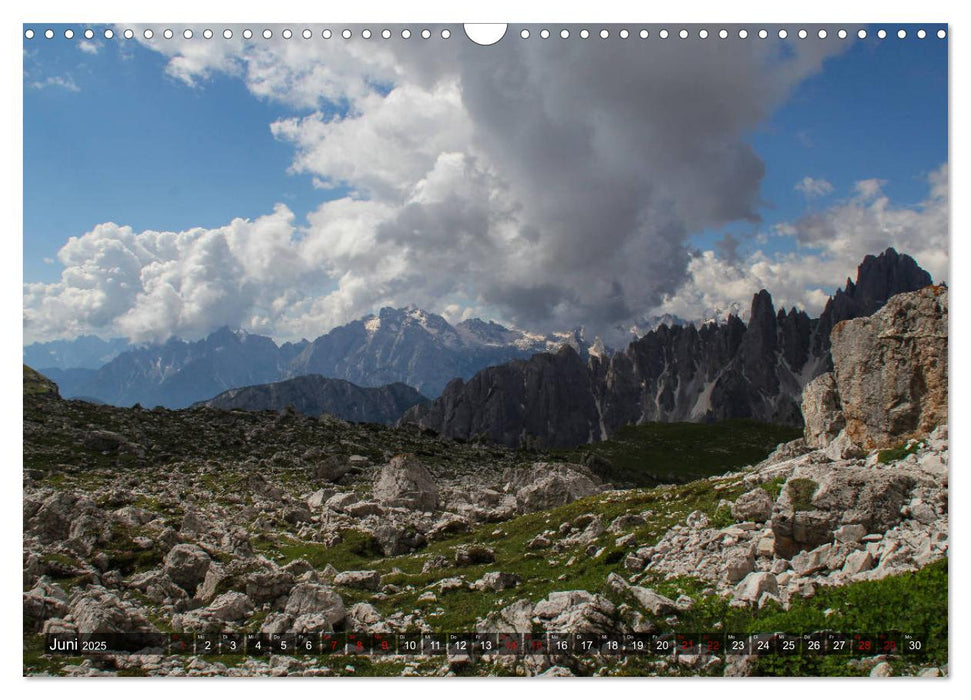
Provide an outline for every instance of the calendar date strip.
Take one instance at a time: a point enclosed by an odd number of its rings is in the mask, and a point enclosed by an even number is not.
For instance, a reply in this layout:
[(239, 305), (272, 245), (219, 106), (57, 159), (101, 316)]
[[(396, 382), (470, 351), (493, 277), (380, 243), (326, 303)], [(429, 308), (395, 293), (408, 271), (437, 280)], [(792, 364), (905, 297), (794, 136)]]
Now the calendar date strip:
[(44, 637), (45, 653), (78, 656), (130, 653), (177, 655), (231, 655), (264, 656), (268, 655), (415, 656), (428, 657), (439, 656), (536, 655), (540, 656), (641, 655), (660, 657), (680, 655), (866, 655), (889, 654), (922, 655), (928, 653), (926, 636), (920, 634), (895, 632), (871, 634), (827, 632), (805, 634), (772, 633), (758, 634), (726, 633), (604, 634), (430, 633), (361, 634), (352, 632), (298, 634), (207, 634), (191, 633), (49, 634)]

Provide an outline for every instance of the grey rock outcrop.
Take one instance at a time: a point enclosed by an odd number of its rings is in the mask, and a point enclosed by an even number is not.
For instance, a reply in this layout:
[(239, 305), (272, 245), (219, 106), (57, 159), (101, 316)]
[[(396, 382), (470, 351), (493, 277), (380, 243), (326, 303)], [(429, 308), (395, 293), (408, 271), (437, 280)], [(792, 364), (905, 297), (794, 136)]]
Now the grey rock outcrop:
[(871, 316), (840, 323), (832, 331), (833, 372), (822, 375), (808, 385), (804, 394), (802, 409), (806, 419), (805, 440), (810, 447), (824, 448), (833, 460), (859, 455), (866, 450), (897, 445), (907, 438), (924, 436), (937, 426), (946, 424), (948, 413), (948, 290), (942, 286), (928, 286), (920, 290), (892, 297), (885, 306)]
[(804, 388), (802, 402), (802, 410), (805, 426), (804, 438), (809, 448), (824, 448), (835, 440), (845, 426), (845, 419), (843, 415), (834, 373), (828, 372), (810, 381)]
[(839, 324), (833, 329), (832, 346), (835, 378), (848, 437), (856, 444), (866, 449), (892, 446), (905, 437), (925, 435), (938, 425), (946, 424), (948, 415), (948, 290), (942, 286), (929, 286), (916, 292), (898, 295), (890, 299), (886, 306), (872, 316)]

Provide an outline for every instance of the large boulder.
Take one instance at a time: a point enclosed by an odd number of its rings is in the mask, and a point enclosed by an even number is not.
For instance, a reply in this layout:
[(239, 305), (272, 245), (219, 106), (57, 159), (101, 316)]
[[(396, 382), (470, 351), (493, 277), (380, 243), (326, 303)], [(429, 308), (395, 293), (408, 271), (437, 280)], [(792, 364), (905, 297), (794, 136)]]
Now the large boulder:
[(204, 581), (211, 562), (210, 556), (199, 546), (191, 544), (178, 544), (172, 548), (166, 556), (164, 562), (164, 571), (171, 579), (189, 593), (194, 594), (198, 585)]
[(476, 624), (475, 632), (488, 633), (529, 633), (533, 631), (533, 625), (532, 621), (533, 607), (532, 603), (526, 599), (520, 599), (500, 610), (490, 613)]
[(334, 585), (366, 590), (376, 591), (380, 588), (381, 582), (381, 576), (376, 570), (358, 570), (338, 573), (334, 580)]
[(343, 622), (346, 616), (346, 612), (342, 598), (330, 587), (312, 583), (298, 583), (291, 591), (285, 609), (285, 613), (296, 618), (308, 614), (320, 614), (332, 625), (338, 625)]
[(380, 472), (373, 489), (374, 499), (389, 506), (426, 511), (433, 511), (438, 507), (439, 501), (438, 488), (429, 472), (413, 455), (399, 454), (394, 457)]
[(149, 623), (143, 610), (131, 602), (121, 599), (116, 593), (99, 586), (90, 586), (73, 598), (70, 605), (70, 613), (79, 633), (85, 634), (106, 633), (124, 633), (140, 631), (153, 631), (154, 627)]
[(413, 551), (425, 545), (427, 541), (423, 534), (417, 531), (415, 527), (409, 524), (401, 524), (386, 521), (375, 527), (372, 533), (377, 544), (385, 556), (395, 556)]
[(548, 632), (577, 634), (590, 633), (611, 633), (619, 631), (615, 616), (615, 607), (609, 600), (600, 595), (580, 590), (554, 592), (535, 606), (532, 613)]
[(562, 463), (535, 463), (530, 468), (518, 470), (504, 476), (508, 478), (507, 491), (515, 494), (519, 511), (523, 513), (549, 509), (568, 504), (576, 500), (597, 494), (602, 490), (599, 480), (589, 469), (581, 465)]
[[(917, 291), (894, 296), (874, 315), (836, 324), (831, 334), (834, 378), (846, 434), (853, 443), (867, 450), (893, 446), (908, 437), (927, 435), (937, 426), (946, 424), (948, 416), (948, 292), (945, 286), (929, 286)], [(840, 422), (837, 412), (816, 415), (810, 410), (814, 433), (807, 432), (807, 439), (822, 440), (819, 430), (829, 422), (834, 427)]]
[(245, 574), (242, 586), (246, 593), (253, 602), (258, 605), (274, 601), (284, 595), (288, 594), (294, 586), (295, 578), (291, 572), (274, 566), (267, 566)]

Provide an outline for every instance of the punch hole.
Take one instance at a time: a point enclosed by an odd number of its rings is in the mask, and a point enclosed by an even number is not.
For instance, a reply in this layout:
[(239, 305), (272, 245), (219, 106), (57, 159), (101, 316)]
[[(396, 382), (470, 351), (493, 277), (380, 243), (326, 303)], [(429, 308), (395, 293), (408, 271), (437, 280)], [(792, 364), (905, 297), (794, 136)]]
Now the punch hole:
[(192, 38), (193, 37), (193, 33), (191, 29), (186, 29), (183, 31), (183, 35), (184, 39), (188, 40)]
[(24, 34), (25, 38), (29, 40), (29, 39), (33, 39), (35, 35), (34, 31), (31, 29), (27, 29)]
[(64, 33), (64, 37), (67, 39), (73, 39), (74, 37), (74, 31), (71, 29), (66, 29)]
[(88, 29), (84, 31), (84, 38), (90, 40), (94, 38), (94, 31), (90, 29)]
[[(507, 29), (507, 24), (465, 24), (464, 29), (467, 36), (475, 43), (481, 46), (487, 46), (495, 44), (503, 38)], [(542, 30), (546, 34), (545, 39), (549, 35), (548, 30)]]
[(124, 32), (124, 37), (129, 40), (133, 38), (134, 36), (134, 31), (131, 29), (126, 29)]
[(208, 40), (213, 38), (214, 34), (212, 30), (207, 28), (203, 32), (203, 37)]
[(174, 35), (174, 34), (173, 30), (169, 29), (165, 29), (163, 32), (163, 37), (166, 39), (172, 39)]
[(228, 40), (232, 38), (233, 34), (232, 30), (228, 29), (224, 29), (223, 35), (224, 39)]

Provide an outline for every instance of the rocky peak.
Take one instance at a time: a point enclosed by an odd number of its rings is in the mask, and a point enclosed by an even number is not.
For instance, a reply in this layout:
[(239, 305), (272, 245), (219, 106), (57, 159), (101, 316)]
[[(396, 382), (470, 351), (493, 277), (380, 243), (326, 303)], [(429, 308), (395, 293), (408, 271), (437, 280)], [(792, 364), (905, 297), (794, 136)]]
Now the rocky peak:
[(813, 345), (816, 355), (829, 349), (831, 331), (836, 324), (842, 321), (872, 314), (890, 298), (899, 293), (915, 291), (931, 284), (933, 280), (929, 274), (919, 266), (913, 258), (905, 254), (900, 254), (892, 247), (877, 256), (867, 255), (858, 267), (856, 281), (848, 279), (844, 288), (837, 291), (827, 303), (820, 317)]
[(938, 426), (947, 424), (948, 344), (948, 290), (942, 284), (894, 296), (872, 316), (841, 322), (832, 331), (832, 352), (834, 371), (820, 376), (806, 387), (802, 408), (807, 427), (806, 442), (821, 447), (831, 445), (834, 451), (850, 454), (859, 450), (893, 446), (908, 438), (924, 436)]

